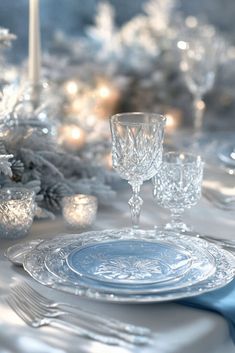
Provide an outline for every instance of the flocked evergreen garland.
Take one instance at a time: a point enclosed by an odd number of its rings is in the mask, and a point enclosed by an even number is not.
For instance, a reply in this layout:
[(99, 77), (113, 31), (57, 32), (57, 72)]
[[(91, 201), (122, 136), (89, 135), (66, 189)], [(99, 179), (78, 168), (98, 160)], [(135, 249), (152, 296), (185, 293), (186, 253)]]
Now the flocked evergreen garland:
[[(178, 38), (176, 32), (179, 28), (177, 11), (172, 17), (172, 10), (177, 7), (177, 0), (151, 0), (144, 6), (144, 13), (132, 19), (120, 28), (115, 25), (113, 9), (109, 3), (104, 3), (99, 6), (94, 26), (87, 29), (85, 38), (67, 38), (62, 34), (57, 34), (51, 49), (56, 53), (59, 49), (60, 55), (44, 55), (44, 75), (57, 84), (58, 92), (66, 80), (79, 78), (85, 81), (96, 74), (108, 78), (111, 82), (118, 81), (122, 93), (121, 106), (122, 110), (147, 110), (158, 111), (160, 106), (170, 104), (187, 110), (190, 97), (179, 68), (179, 61), (175, 56), (173, 45)], [(98, 165), (95, 158), (86, 160), (84, 150), (75, 155), (65, 151), (51, 138), (50, 134), (44, 134), (40, 128), (40, 122), (33, 119), (22, 121), (18, 125), (11, 114), (11, 105), (16, 104), (12, 101), (13, 93), (0, 98), (0, 104), (7, 108), (5, 112), (0, 111), (0, 130), (5, 129), (0, 146), (0, 184), (1, 188), (14, 186), (31, 188), (35, 190), (38, 207), (38, 216), (52, 216), (60, 211), (62, 198), (67, 195), (77, 193), (93, 194), (97, 196), (100, 203), (109, 203), (113, 201), (115, 194), (110, 185), (115, 181), (115, 174)], [(231, 99), (228, 107), (223, 108), (232, 110), (235, 101), (233, 89), (225, 92)], [(95, 154), (96, 144), (87, 144), (86, 149), (91, 150), (91, 155)], [(5, 31), (4, 44), (13, 38)], [(234, 58), (227, 60), (229, 70), (231, 70)], [(105, 141), (100, 141), (99, 144), (107, 146)], [(7, 100), (8, 95), (12, 99)], [(143, 101), (143, 91), (145, 97)], [(219, 86), (217, 82), (217, 91)]]
[[(39, 130), (26, 125), (22, 131), (22, 127), (14, 127), (0, 143), (0, 183), (1, 188), (17, 187), (25, 187), (33, 189), (36, 194), (36, 199), (39, 209), (38, 216), (51, 216), (60, 212), (61, 208), (61, 201), (64, 196), (79, 193), (92, 194), (96, 196), (101, 204), (111, 203), (116, 195), (109, 184), (115, 180), (115, 175), (95, 163), (91, 163), (79, 157), (64, 151), (58, 146), (51, 136), (44, 134)], [(11, 156), (2, 160), (1, 158), (10, 154)]]

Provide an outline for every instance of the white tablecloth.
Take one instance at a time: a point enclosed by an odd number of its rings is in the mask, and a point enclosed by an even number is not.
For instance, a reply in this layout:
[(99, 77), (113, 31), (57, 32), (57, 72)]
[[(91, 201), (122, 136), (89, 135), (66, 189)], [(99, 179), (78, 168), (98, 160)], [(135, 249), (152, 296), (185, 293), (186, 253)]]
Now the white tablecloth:
[[(235, 347), (231, 340), (227, 322), (220, 315), (210, 312), (191, 308), (174, 303), (131, 305), (104, 303), (84, 299), (48, 288), (37, 283), (22, 270), (11, 265), (3, 255), (3, 251), (14, 242), (6, 241), (1, 241), (0, 293), (2, 297), (0, 310), (0, 353), (13, 352), (28, 353), (58, 353), (71, 352), (110, 353), (135, 352), (148, 353), (152, 352), (159, 353), (235, 353)], [(155, 334), (154, 344), (149, 347), (129, 350), (107, 346), (69, 335), (50, 328), (33, 329), (26, 326), (4, 302), (4, 294), (8, 294), (9, 286), (15, 278), (23, 278), (42, 293), (55, 300), (60, 300), (74, 303), (99, 313), (128, 322), (149, 327)], [(185, 212), (185, 220), (193, 225), (194, 229), (205, 233), (235, 239), (234, 227), (235, 223), (234, 214), (217, 210), (202, 199), (196, 207)], [(130, 221), (127, 201), (130, 196), (130, 189), (123, 187), (118, 191), (117, 200), (113, 206), (100, 209), (94, 229), (114, 228), (129, 225)], [(141, 223), (143, 227), (151, 228), (156, 224), (164, 223), (168, 216), (167, 212), (159, 209), (152, 200), (150, 185), (146, 185), (142, 193), (144, 201)], [(54, 235), (67, 231), (61, 219), (54, 221), (47, 221), (35, 222), (29, 234), (26, 239), (28, 240), (40, 237)]]

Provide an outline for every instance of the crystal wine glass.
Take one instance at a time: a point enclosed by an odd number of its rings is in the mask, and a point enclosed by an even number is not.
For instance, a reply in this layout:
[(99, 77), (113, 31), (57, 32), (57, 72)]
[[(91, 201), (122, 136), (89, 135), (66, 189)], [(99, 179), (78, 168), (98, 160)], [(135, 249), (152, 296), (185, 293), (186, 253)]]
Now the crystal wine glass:
[(171, 221), (165, 225), (165, 229), (177, 231), (191, 231), (190, 227), (183, 222), (181, 218), (185, 208), (190, 208), (195, 205), (196, 205), (201, 196), (201, 189), (203, 174), (203, 163), (200, 156), (187, 153), (169, 152), (164, 154), (162, 164), (155, 178), (153, 179), (155, 183), (155, 196), (157, 203), (165, 208), (170, 209), (171, 215)]
[(131, 112), (129, 113), (116, 114), (110, 118), (110, 122), (112, 138), (112, 154), (113, 166), (122, 178), (126, 179), (132, 187), (133, 193), (129, 201), (132, 219), (132, 224), (133, 228), (138, 228), (141, 208), (143, 201), (139, 194), (143, 181), (150, 179), (155, 175), (161, 163), (162, 157), (162, 147), (165, 121), (165, 117), (161, 115), (152, 113)]
[(202, 100), (205, 93), (212, 89), (214, 84), (223, 44), (219, 37), (217, 36), (205, 26), (206, 28), (192, 32), (189, 31), (181, 36), (185, 39), (177, 41), (177, 45), (181, 53), (181, 64), (180, 66), (185, 78), (186, 83), (193, 96), (193, 103), (195, 115), (194, 120), (194, 128), (196, 132), (200, 132), (202, 128), (205, 108), (205, 102)]

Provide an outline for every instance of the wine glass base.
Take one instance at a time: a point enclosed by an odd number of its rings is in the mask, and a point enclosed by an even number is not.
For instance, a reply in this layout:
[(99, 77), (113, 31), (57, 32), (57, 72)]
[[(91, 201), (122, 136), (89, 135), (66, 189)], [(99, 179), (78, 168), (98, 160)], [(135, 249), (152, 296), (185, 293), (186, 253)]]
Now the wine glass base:
[(176, 231), (179, 233), (188, 232), (192, 231), (192, 228), (184, 223), (185, 222), (178, 222), (176, 223), (167, 223), (164, 227), (165, 230)]

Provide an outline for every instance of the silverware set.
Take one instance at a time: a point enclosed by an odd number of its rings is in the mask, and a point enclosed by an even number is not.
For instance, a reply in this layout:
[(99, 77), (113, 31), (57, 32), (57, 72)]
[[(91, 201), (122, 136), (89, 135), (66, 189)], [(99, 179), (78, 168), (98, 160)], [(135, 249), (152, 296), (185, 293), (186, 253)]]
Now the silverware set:
[(6, 298), (7, 303), (24, 322), (28, 325), (35, 328), (46, 326), (50, 326), (58, 328), (80, 337), (86, 338), (106, 344), (110, 345), (121, 346), (138, 345), (136, 346), (146, 345), (151, 342), (151, 331), (147, 328), (133, 325), (116, 320), (84, 310), (71, 304), (55, 302), (43, 296), (31, 287), (26, 282), (21, 282), (12, 286), (10, 293)]

